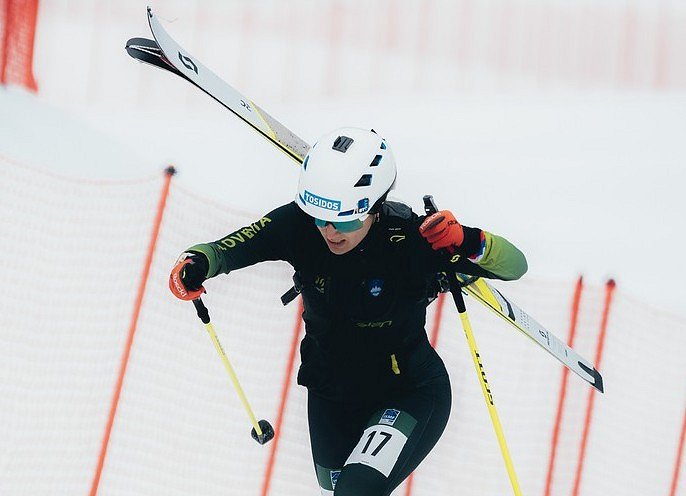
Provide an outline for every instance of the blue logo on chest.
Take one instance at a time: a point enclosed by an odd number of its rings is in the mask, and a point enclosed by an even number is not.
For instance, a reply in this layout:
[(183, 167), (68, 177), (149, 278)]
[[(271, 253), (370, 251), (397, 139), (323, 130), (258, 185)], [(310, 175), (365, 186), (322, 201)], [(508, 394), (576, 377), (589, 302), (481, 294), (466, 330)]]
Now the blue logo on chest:
[(383, 290), (384, 281), (381, 279), (372, 279), (368, 281), (368, 289), (370, 294), (375, 297), (379, 296)]

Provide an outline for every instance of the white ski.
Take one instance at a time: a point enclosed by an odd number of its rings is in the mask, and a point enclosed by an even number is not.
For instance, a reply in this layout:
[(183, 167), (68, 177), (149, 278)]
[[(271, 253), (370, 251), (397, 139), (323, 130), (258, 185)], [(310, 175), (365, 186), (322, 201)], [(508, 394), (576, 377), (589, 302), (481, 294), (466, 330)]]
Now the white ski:
[(218, 101), (259, 132), (298, 163), (302, 162), (310, 147), (306, 142), (297, 136), (255, 104), (249, 99), (224, 81), (202, 64), (175, 42), (162, 26), (150, 7), (147, 8), (149, 25), (153, 35), (166, 60), (170, 64), (182, 75), (199, 88)]

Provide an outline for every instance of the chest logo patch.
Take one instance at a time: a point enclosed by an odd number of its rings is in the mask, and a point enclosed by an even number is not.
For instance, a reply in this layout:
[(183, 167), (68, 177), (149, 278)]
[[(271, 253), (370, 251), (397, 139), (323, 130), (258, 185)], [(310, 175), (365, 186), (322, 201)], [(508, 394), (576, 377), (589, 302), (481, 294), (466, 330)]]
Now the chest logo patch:
[(380, 295), (383, 290), (383, 287), (384, 281), (380, 279), (373, 279), (369, 280), (368, 285), (369, 293), (374, 297), (376, 297)]

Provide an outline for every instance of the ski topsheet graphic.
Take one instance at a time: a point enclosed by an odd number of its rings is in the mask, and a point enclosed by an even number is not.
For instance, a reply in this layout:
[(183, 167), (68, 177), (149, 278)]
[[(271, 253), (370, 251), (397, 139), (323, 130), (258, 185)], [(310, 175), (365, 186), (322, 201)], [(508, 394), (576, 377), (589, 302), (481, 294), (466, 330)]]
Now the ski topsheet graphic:
[[(252, 127), (300, 165), (311, 146), (211, 71), (185, 50), (167, 33), (149, 7), (147, 11), (149, 24), (154, 40), (143, 38), (132, 38), (127, 42), (126, 51), (132, 57), (140, 61), (171, 72), (191, 83), (209, 95)], [(464, 291), (489, 308), (563, 363), (567, 367), (598, 390), (603, 392), (603, 382), (600, 374), (591, 363), (580, 356), (499, 292), (482, 279), (477, 279), (463, 287)]]

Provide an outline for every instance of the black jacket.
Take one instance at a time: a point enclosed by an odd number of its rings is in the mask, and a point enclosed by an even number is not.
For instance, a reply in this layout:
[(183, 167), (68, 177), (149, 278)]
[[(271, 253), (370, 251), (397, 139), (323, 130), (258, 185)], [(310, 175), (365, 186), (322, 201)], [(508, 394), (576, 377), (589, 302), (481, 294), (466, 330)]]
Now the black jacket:
[[(481, 265), (504, 266), (522, 265), (523, 255), (504, 239), (471, 227), (464, 227), (465, 239), (458, 257), (434, 251), (418, 232), (422, 219), (402, 203), (386, 202), (366, 237), (355, 249), (341, 256), (331, 253), (312, 219), (293, 202), (279, 207), (260, 220), (215, 242), (193, 246), (188, 251), (203, 253), (209, 260), (208, 278), (266, 260), (284, 260), (294, 267), (303, 298), (306, 335), (301, 344), (301, 364), (297, 382), (324, 396), (348, 400), (363, 399), (395, 388), (409, 388), (445, 375), (445, 370), (439, 357), (430, 346), (424, 329), (427, 306), (436, 292), (436, 275), (441, 272), (456, 272), (489, 278), (513, 278), (510, 270), (506, 277), (485, 269)], [(501, 247), (490, 251), (506, 261), (472, 263), (466, 256), (479, 253), (487, 246), (485, 235), (491, 244)]]

